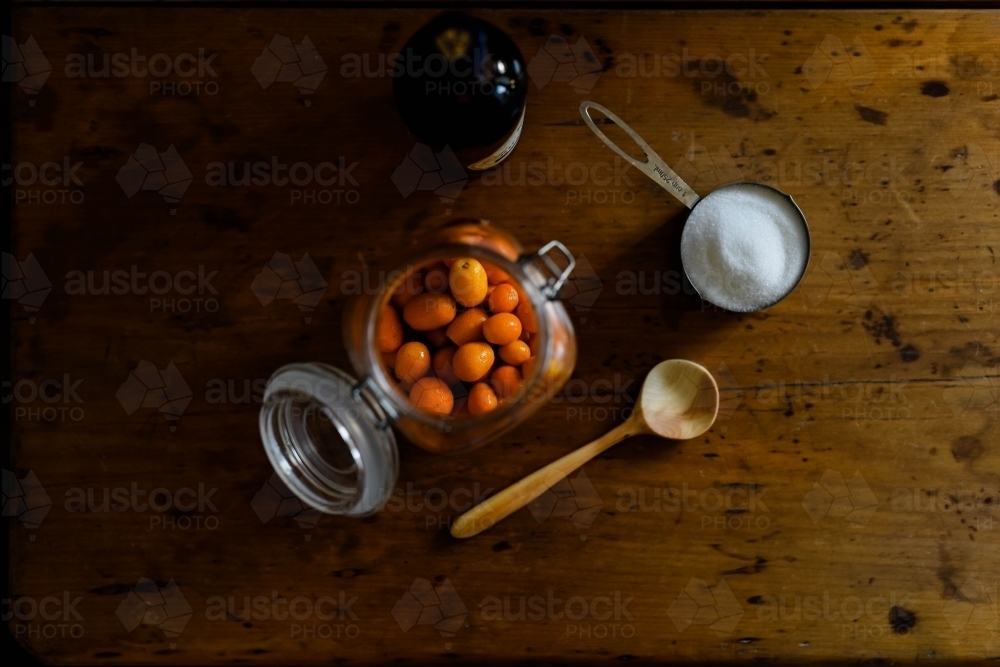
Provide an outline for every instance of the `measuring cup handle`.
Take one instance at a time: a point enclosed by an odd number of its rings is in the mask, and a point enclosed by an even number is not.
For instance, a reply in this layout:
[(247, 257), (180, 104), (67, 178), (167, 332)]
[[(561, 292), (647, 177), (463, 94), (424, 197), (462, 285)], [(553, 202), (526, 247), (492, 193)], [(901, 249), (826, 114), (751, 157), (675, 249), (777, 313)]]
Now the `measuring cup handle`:
[[(689, 208), (693, 207), (700, 198), (633, 129), (612, 112), (603, 106), (592, 101), (583, 101), (580, 106), (580, 113), (585, 123), (609, 148), (648, 176)], [(589, 114), (589, 109), (596, 109), (627, 133), (632, 140), (640, 147), (644, 154), (645, 160), (639, 161), (617, 145), (603, 133)]]

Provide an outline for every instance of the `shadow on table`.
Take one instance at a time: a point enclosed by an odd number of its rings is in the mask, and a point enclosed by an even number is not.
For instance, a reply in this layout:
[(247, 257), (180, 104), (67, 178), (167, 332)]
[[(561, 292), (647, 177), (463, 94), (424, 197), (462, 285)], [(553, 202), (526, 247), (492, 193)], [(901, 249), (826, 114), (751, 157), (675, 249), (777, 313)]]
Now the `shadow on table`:
[(682, 264), (680, 247), (682, 234), (689, 212), (685, 209), (665, 220), (663, 224), (618, 258), (616, 265), (627, 267), (619, 276), (617, 288), (628, 293), (660, 296), (660, 313), (666, 325), (675, 332), (683, 326), (688, 329), (712, 328), (717, 330), (736, 327), (747, 314), (735, 313), (715, 306), (702, 298), (688, 280)]

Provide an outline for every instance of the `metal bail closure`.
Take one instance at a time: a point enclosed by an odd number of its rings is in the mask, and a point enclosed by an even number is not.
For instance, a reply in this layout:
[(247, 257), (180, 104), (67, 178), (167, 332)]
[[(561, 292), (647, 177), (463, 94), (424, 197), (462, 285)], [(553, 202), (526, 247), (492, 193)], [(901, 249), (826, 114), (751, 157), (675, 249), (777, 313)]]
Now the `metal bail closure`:
[[(400, 416), (389, 401), (379, 401), (379, 404), (385, 414), (376, 424), (376, 427), (382, 430), (387, 430), (391, 428), (392, 424), (399, 420)], [(352, 398), (357, 402), (364, 400), (363, 396), (364, 392), (374, 393), (373, 384), (370, 377), (366, 375), (351, 388)]]
[[(542, 293), (550, 300), (556, 299), (561, 289), (575, 268), (576, 261), (566, 246), (557, 240), (552, 240), (540, 248), (537, 252), (522, 259), (522, 263), (536, 262), (542, 265), (550, 274), (545, 280), (544, 284), (540, 286)], [(561, 268), (548, 253), (553, 250), (558, 250), (566, 261), (566, 268)]]

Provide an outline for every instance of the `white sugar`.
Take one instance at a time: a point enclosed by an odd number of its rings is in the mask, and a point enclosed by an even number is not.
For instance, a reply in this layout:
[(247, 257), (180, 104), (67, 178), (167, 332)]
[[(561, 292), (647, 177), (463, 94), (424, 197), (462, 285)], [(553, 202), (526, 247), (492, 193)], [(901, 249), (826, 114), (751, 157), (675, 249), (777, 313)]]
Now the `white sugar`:
[(727, 310), (745, 312), (763, 309), (778, 301), (793, 289), (803, 273), (808, 260), (809, 244), (807, 231), (798, 211), (788, 198), (773, 190), (753, 184), (734, 184), (717, 190), (699, 201), (688, 218), (681, 242), (681, 251), (684, 268), (691, 282), (703, 298)]

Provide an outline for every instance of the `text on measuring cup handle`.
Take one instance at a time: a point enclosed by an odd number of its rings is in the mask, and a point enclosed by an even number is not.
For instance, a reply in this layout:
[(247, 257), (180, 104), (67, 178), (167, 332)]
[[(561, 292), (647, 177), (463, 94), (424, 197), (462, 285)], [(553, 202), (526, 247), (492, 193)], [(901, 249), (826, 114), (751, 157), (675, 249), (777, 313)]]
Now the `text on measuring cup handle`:
[(659, 166), (653, 165), (653, 171), (657, 176), (680, 194), (685, 194), (686, 190), (685, 186), (678, 182), (675, 177), (670, 176), (662, 169)]

